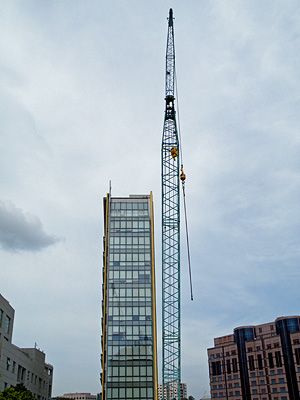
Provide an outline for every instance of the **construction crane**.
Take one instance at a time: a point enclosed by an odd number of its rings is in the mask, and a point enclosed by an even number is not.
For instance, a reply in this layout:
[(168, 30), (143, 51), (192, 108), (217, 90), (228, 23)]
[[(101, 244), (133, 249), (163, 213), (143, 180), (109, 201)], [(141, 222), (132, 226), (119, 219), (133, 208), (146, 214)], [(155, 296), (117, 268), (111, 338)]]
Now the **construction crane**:
[(162, 199), (162, 332), (163, 346), (162, 369), (163, 397), (164, 400), (180, 399), (181, 368), (181, 341), (180, 318), (180, 197), (179, 188), (180, 184), (179, 141), (176, 122), (175, 104), (175, 54), (174, 41), (173, 12), (171, 8), (169, 12), (166, 57), (166, 64), (165, 111), (161, 153)]
[(183, 170), (183, 160), (180, 142), (180, 125), (177, 131), (175, 104), (175, 85), (176, 81), (175, 66), (175, 57), (173, 15), (173, 10), (169, 10), (166, 57), (166, 65), (165, 110), (161, 154), (162, 198), (162, 325), (163, 347), (162, 377), (163, 385), (163, 400), (180, 400), (181, 370), (181, 336), (180, 323), (181, 319), (180, 310), (180, 192), (179, 186), (181, 181), (182, 187), (186, 234), (186, 238), (189, 272), (191, 300), (193, 300), (192, 280), (191, 269), (187, 218), (185, 188), (186, 175)]

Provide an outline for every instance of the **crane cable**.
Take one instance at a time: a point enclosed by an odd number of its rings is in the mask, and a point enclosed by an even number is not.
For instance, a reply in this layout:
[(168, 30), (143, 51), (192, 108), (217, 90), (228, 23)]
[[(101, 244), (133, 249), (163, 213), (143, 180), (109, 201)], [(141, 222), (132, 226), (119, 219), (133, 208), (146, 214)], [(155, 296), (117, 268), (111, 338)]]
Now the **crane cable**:
[(188, 230), (187, 212), (186, 205), (185, 186), (185, 182), (186, 176), (183, 170), (183, 158), (182, 153), (180, 123), (179, 112), (178, 91), (177, 81), (176, 70), (174, 69), (175, 84), (176, 92), (177, 111), (178, 129), (179, 143), (179, 147), (181, 163), (181, 173), (180, 178), (182, 182), (183, 197), (184, 207), (185, 219), (186, 237), (187, 249), (188, 261), (189, 271), (190, 289), (191, 299), (193, 302), (192, 274), (191, 268), (190, 253), (189, 239)]

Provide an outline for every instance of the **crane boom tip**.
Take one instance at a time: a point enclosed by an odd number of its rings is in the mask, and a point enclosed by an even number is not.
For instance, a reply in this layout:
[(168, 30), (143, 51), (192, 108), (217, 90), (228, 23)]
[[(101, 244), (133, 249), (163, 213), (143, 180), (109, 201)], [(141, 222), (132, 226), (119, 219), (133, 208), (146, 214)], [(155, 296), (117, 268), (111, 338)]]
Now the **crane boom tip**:
[(173, 26), (173, 10), (174, 9), (170, 8), (169, 13), (169, 27), (172, 26)]

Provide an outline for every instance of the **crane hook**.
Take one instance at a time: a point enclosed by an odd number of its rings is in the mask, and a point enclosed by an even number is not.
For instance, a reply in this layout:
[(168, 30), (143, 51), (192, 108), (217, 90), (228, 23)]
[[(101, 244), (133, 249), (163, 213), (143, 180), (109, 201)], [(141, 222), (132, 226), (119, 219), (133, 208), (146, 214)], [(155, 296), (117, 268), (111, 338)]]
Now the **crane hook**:
[(171, 152), (171, 155), (173, 158), (174, 161), (178, 155), (178, 151), (177, 147), (173, 147), (170, 152)]
[(183, 169), (183, 165), (181, 168), (181, 173), (180, 178), (183, 184), (185, 183), (186, 175), (185, 176)]

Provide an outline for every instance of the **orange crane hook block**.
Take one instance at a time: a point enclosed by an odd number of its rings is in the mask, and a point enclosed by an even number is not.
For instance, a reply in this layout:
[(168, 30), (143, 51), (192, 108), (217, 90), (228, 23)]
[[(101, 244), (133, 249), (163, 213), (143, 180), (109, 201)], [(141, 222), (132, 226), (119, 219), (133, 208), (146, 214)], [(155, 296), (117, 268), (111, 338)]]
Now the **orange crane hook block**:
[(177, 147), (173, 147), (170, 152), (171, 152), (171, 154), (173, 158), (174, 161), (178, 155), (178, 151)]
[(183, 167), (181, 167), (181, 173), (180, 178), (183, 184), (185, 183), (186, 175), (184, 174)]

